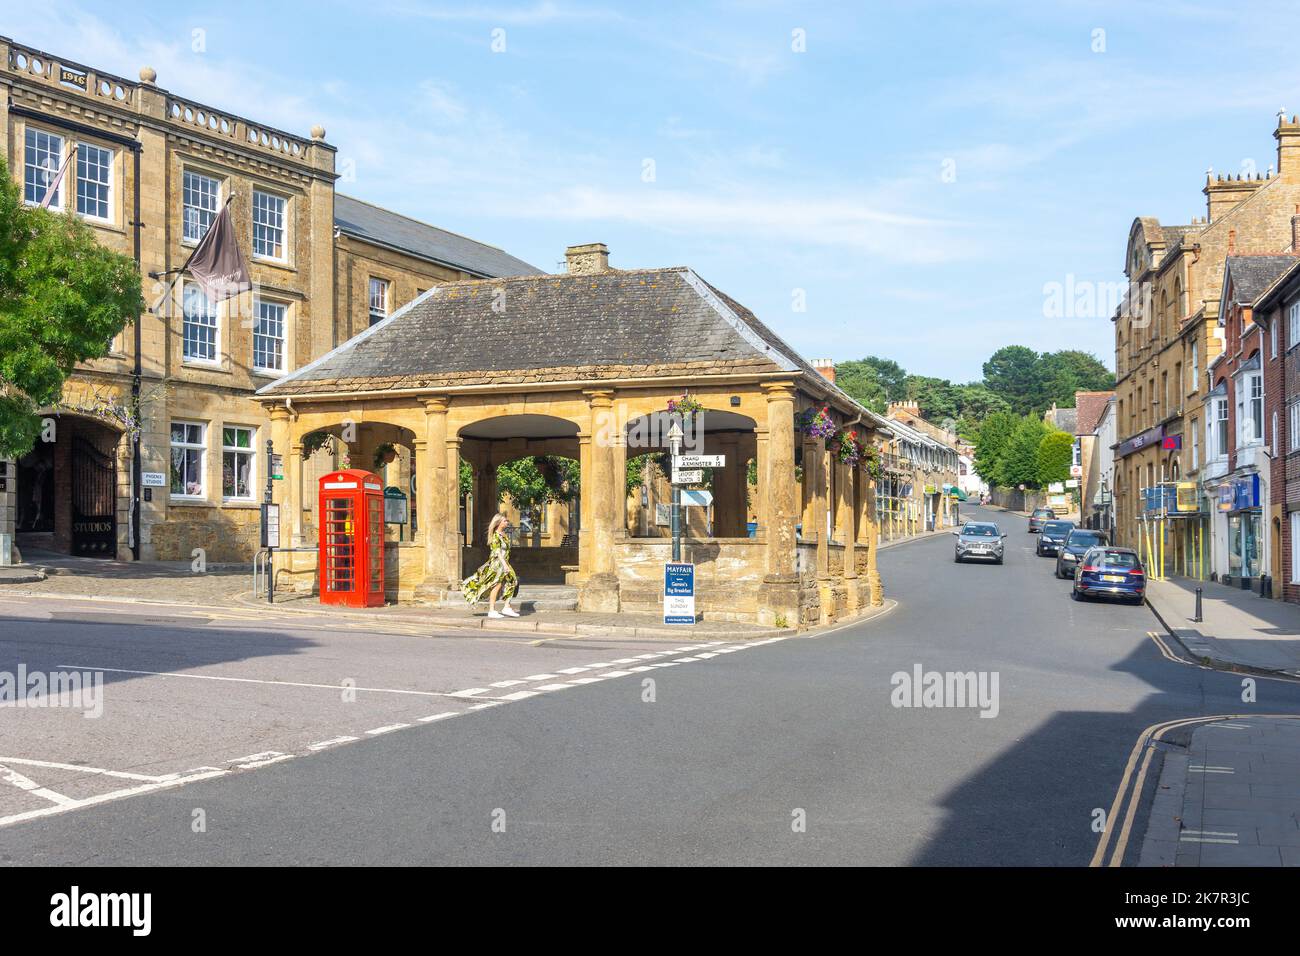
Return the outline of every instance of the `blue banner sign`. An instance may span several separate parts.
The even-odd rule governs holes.
[[[681,624],[692,625],[696,623],[695,602],[695,566],[690,563],[665,563],[664,603],[664,623],[669,624]]]

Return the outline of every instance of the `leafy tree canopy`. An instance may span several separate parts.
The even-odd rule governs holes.
[[[0,158],[0,456],[16,458],[29,452],[39,433],[38,409],[58,402],[64,382],[77,363],[105,355],[113,338],[144,310],[139,269],[133,259],[100,246],[90,228],[70,213],[59,215],[25,205],[4,161]]]
[[[1045,486],[1055,482],[1063,482],[1069,478],[1070,467],[1073,462],[1073,454],[1074,436],[1066,432],[1053,430],[1041,438],[1037,452],[1038,478],[1039,484]]]

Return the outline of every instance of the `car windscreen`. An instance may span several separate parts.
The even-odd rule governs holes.
[[[1071,522],[1049,521],[1043,525],[1043,532],[1047,533],[1064,534],[1072,530],[1073,526]]]
[[[1037,509],[1033,512],[1032,517],[1041,518],[1050,518],[1054,517],[1054,512],[1049,509]]]
[[[994,537],[998,536],[998,532],[996,526],[990,525],[966,525],[962,532],[963,536]]]
[[[1115,551],[1105,551],[1093,554],[1090,558],[1090,563],[1106,569],[1113,569],[1126,570],[1138,568],[1140,564],[1137,555],[1129,552]]]
[[[1104,544],[1105,540],[1103,535],[1097,532],[1087,532],[1073,531],[1067,538],[1066,544],[1072,548],[1079,547],[1086,548]]]

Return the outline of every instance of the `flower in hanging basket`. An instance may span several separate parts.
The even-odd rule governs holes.
[[[684,419],[688,419],[692,416],[703,411],[703,405],[696,399],[687,393],[676,399],[670,399],[667,404],[667,410],[670,415],[681,415]]]
[[[835,450],[838,460],[842,463],[852,467],[857,465],[863,455],[863,444],[858,440],[856,430],[838,435],[830,440],[831,446]]]
[[[810,437],[828,439],[834,437],[838,428],[831,417],[828,406],[824,406],[818,410],[806,409],[797,415],[795,423],[797,429]]]

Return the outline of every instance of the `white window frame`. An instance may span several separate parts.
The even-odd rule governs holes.
[[[1276,359],[1278,355],[1278,322],[1270,322],[1270,359]]]
[[[1287,452],[1300,452],[1300,397],[1288,403],[1287,410]],[[1297,546],[1300,547],[1300,541],[1297,541]]]
[[[223,501],[254,501],[256,496],[257,428],[250,426],[222,423],[222,455],[221,462],[222,484],[221,492]],[[240,458],[247,458],[246,494],[227,494],[226,482],[226,460],[228,455],[233,456],[237,468]],[[238,443],[238,436],[240,432],[248,434],[249,445],[241,447]],[[226,444],[226,431],[235,432],[235,444]]]
[[[288,304],[254,295],[253,308],[252,365],[254,372],[281,374],[286,371],[287,349]],[[279,348],[275,349],[278,359],[277,364],[271,365],[259,360],[267,354],[268,349],[258,347],[267,343],[277,343]],[[263,314],[263,309],[278,310],[278,319]],[[278,320],[278,334],[275,334],[275,325]]]
[[[1289,513],[1291,550],[1291,558],[1290,579],[1291,583],[1300,583],[1300,509]]]
[[[1288,331],[1287,341],[1285,346],[1288,351],[1300,344],[1300,299],[1289,305],[1287,309]]]
[[[116,160],[116,152],[112,149],[93,142],[77,142],[76,147],[77,153],[74,186],[76,194],[76,206],[78,215],[93,222],[110,223],[114,221],[114,171]],[[97,204],[102,203],[105,211],[103,216],[83,210],[83,183],[95,186],[97,195],[89,201]],[[87,154],[92,151],[97,154],[94,158],[99,159],[101,154],[104,159],[103,163],[95,162],[94,167],[104,169],[104,179],[88,179],[83,173],[83,164],[87,165]],[[102,199],[98,194],[99,189],[103,190]]]
[[[189,245],[197,245],[220,212],[224,188],[222,179],[193,169],[185,168],[182,177],[182,243]],[[210,196],[211,208],[207,207]],[[190,210],[196,213],[191,217]]]
[[[1198,342],[1194,340],[1191,343],[1191,360],[1190,365],[1191,387],[1190,391],[1194,393],[1199,390],[1198,373]]]
[[[39,126],[27,125],[24,132],[23,165],[23,197],[26,205],[39,206],[67,156],[68,143],[65,137]],[[57,187],[54,198],[47,208],[54,211],[64,210],[66,194],[66,180]],[[44,161],[32,158],[33,151],[44,156]],[[57,143],[57,160],[52,148]]]
[[[1211,400],[1210,412],[1207,418],[1207,461],[1217,461],[1226,459],[1227,455],[1228,421],[1228,396],[1217,396]]]
[[[1262,443],[1266,439],[1263,433],[1264,421],[1264,399],[1262,370],[1247,373],[1242,380],[1246,391],[1252,434],[1251,441],[1256,444]]]
[[[390,284],[389,280],[373,276],[369,278],[368,291],[369,325],[373,326],[389,316]]]
[[[221,359],[221,348],[220,307],[209,300],[199,285],[191,280],[183,283],[182,296],[182,360],[184,364],[217,365]],[[190,341],[205,341],[211,336],[211,355],[190,354]],[[201,300],[205,308],[202,312],[191,309],[191,303]],[[198,331],[211,330],[201,336],[188,334],[192,328]]]
[[[277,262],[287,262],[288,200],[285,196],[265,190],[254,189],[252,204],[252,249],[255,258]],[[266,248],[275,250],[278,246],[278,251],[261,251]]]
[[[185,491],[179,492],[172,490],[170,494],[171,499],[206,500],[207,427],[206,423],[188,420],[178,420],[170,421],[169,434],[170,455],[169,460],[169,485],[175,466],[174,461],[176,450],[180,449],[186,452],[198,452],[197,473],[199,490],[197,492]],[[179,441],[173,432],[177,426],[181,426],[187,430]],[[191,428],[197,428],[199,437],[197,441],[191,441],[188,431]],[[183,475],[183,487],[189,488],[189,483],[184,483],[184,478],[189,476]]]
[[[1191,470],[1196,471],[1199,467],[1200,462],[1199,425],[1199,419],[1193,418],[1191,424],[1190,434],[1191,438]]]

